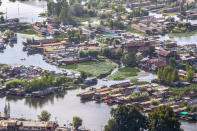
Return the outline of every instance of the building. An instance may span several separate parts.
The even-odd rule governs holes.
[[[54,122],[46,122],[30,121],[16,120],[11,119],[9,120],[1,120],[0,123],[0,131],[55,131],[55,129],[59,126]]]
[[[176,52],[174,51],[160,50],[158,51],[157,52],[157,53],[159,60],[163,61],[167,63],[168,63],[169,59],[172,57],[176,57]]]

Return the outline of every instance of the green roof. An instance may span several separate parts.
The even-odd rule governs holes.
[[[187,112],[181,112],[182,115],[187,115],[189,113]]]
[[[193,11],[197,11],[197,8],[193,9],[191,10]]]
[[[118,36],[118,34],[106,34],[102,36],[106,37],[111,37]]]

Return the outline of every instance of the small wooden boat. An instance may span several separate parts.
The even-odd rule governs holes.
[[[22,61],[27,60],[25,58],[21,58],[23,59],[19,59]]]

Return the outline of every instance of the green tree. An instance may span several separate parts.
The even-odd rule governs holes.
[[[194,79],[194,74],[195,72],[194,71],[190,69],[191,70],[187,70],[186,73],[186,79],[188,82],[192,82],[193,77]]]
[[[123,64],[128,67],[132,67],[136,65],[136,54],[133,52],[129,52],[131,53],[126,54],[122,59]]]
[[[150,113],[148,117],[149,123],[149,127],[150,131],[179,131],[181,130],[180,125],[181,125],[177,118],[174,116],[176,116],[174,112],[173,113],[173,109],[167,106],[160,106],[158,109]]]
[[[143,115],[141,113],[135,106],[129,107],[125,105],[120,105],[116,108],[112,108],[111,113],[112,119],[114,119],[113,125],[114,123],[117,128],[117,131],[142,131],[146,129],[147,125],[146,117]],[[111,131],[113,130],[109,130],[107,131]],[[109,126],[110,125],[106,126],[109,127]]]
[[[104,26],[102,25],[104,25],[104,21],[102,19],[100,22],[100,25]]]
[[[39,116],[38,114],[38,119],[41,121],[49,121],[51,116],[51,115],[48,111],[44,110],[43,110]]]
[[[97,50],[89,50],[88,52],[88,56],[93,58],[97,58],[97,57],[99,53]]]
[[[74,16],[80,17],[83,16],[83,6],[77,3],[73,4],[70,8],[70,13]]]
[[[169,65],[175,68],[177,64],[176,61],[177,60],[173,57],[172,56],[169,60]]]
[[[83,50],[80,50],[79,53],[78,53],[80,58],[83,58],[88,56],[87,52]]]
[[[71,19],[70,15],[69,6],[68,8],[68,3],[67,2],[64,2],[63,6],[64,5],[61,10],[59,17],[60,21],[64,24],[69,24]]]
[[[179,80],[178,73],[175,67],[174,69],[172,66],[168,66],[163,69],[159,69],[157,72],[157,78],[159,81],[161,83],[169,85],[173,84],[173,82],[175,82]]]
[[[105,124],[104,131],[118,131],[118,126],[115,120],[114,119],[110,119],[109,121],[108,119],[108,124],[106,126]]]
[[[159,105],[160,102],[158,100],[154,99],[150,101],[152,102],[149,104],[154,105]]]
[[[5,83],[6,89],[15,88],[21,87],[21,86],[25,85],[26,81],[26,80],[13,79],[13,80],[8,81]]]
[[[85,80],[87,78],[87,74],[86,73],[82,71],[81,73],[80,71],[81,78]]]
[[[189,51],[190,56],[194,56],[194,53],[191,51]]]
[[[112,52],[110,48],[106,47],[104,48],[102,48],[101,51],[102,55],[108,57],[106,58],[111,58],[112,56]]]
[[[151,57],[152,57],[155,51],[155,47],[153,46],[149,46],[148,52]]]
[[[192,82],[192,81],[194,77],[195,71],[195,67],[191,66],[187,63],[186,66],[186,81],[191,82]]]
[[[171,81],[175,81],[174,82],[179,80],[178,72],[175,68],[172,73],[171,79],[173,80]]]
[[[113,20],[110,20],[109,25],[110,29],[113,29],[114,24],[113,26]]]
[[[163,82],[164,81],[163,76],[163,70],[161,69],[160,68],[157,72],[157,79],[161,82]]]
[[[72,123],[74,127],[74,128],[78,130],[78,129],[82,124],[83,120],[79,117],[78,116],[74,116],[73,119]]]
[[[184,27],[183,26],[183,23],[179,23],[176,25],[180,28]]]
[[[120,60],[122,56],[122,49],[120,48],[118,48],[115,53],[115,58],[119,60]]]
[[[0,21],[0,23],[4,23],[5,21],[3,16],[1,16]]]
[[[167,28],[171,31],[175,28],[175,25],[174,24],[170,24]]]
[[[172,96],[168,98],[168,102],[173,101],[174,100],[174,96],[173,98]]]
[[[190,30],[192,27],[191,23],[189,22],[185,22],[184,25],[186,28]]]

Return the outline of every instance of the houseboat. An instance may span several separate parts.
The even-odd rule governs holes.
[[[55,92],[55,88],[53,87],[51,87],[40,91],[36,91],[32,92],[32,96],[35,97],[42,97],[46,96]]]

